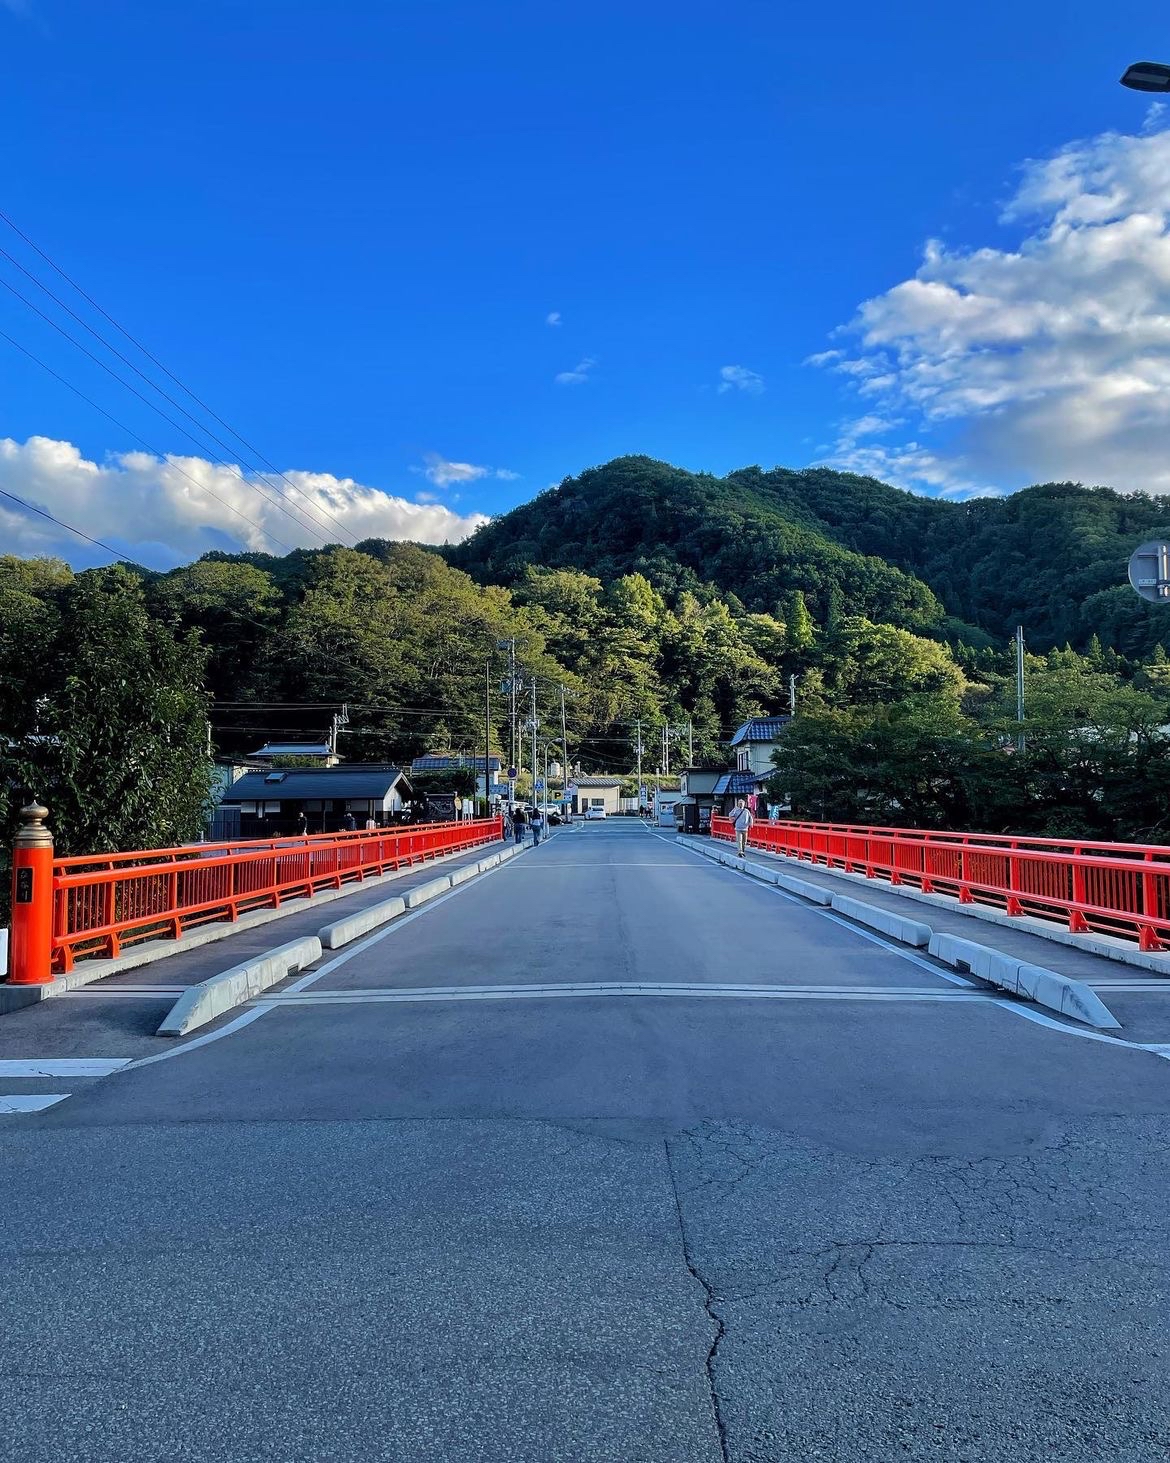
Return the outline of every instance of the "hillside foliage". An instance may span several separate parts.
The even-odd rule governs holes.
[[[541,741],[560,742],[560,687],[564,686],[571,762],[585,771],[630,772],[640,723],[649,770],[657,764],[662,723],[692,728],[695,761],[726,766],[728,737],[749,715],[797,708],[773,788],[805,816],[1123,837],[1165,835],[1170,711],[1170,608],[1146,606],[1125,584],[1126,558],[1140,540],[1170,531],[1170,509],[1160,500],[1063,483],[966,503],[921,499],[873,480],[821,470],[745,469],[721,479],[630,456],[579,475],[442,551],[381,541],[276,555],[216,553],[165,574],[125,565],[75,574],[60,561],[0,558],[0,789],[9,823],[16,798],[30,789],[51,800],[62,846],[87,850],[191,836],[207,800],[207,716],[217,751],[247,754],[267,740],[321,737],[342,703],[350,709],[339,750],[347,759],[405,762],[426,751],[482,752],[486,732],[492,751],[509,757],[505,642],[515,641],[527,717],[535,678]],[[1021,749],[1009,635],[1017,622],[1027,631],[1027,733]]]

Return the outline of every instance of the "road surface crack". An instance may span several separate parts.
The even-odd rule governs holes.
[[[714,1330],[713,1338],[707,1352],[705,1363],[709,1395],[723,1463],[729,1463],[730,1457],[727,1432],[715,1375],[716,1357],[725,1334],[725,1325],[715,1306],[717,1298],[713,1288],[695,1264],[692,1254],[670,1147],[670,1139],[664,1139],[664,1149],[678,1221],[684,1263],[689,1273],[702,1288],[704,1295],[704,1308]]]

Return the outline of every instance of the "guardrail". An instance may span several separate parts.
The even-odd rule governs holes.
[[[751,846],[898,884],[913,883],[924,892],[955,896],[961,903],[979,903],[1002,908],[1010,916],[1030,915],[1064,921],[1072,933],[1097,932],[1137,940],[1143,952],[1170,949],[1170,847],[970,833],[940,832],[826,823],[755,822],[747,840]],[[711,822],[712,836],[734,841],[730,819],[715,815]]]
[[[43,906],[14,912],[26,917],[32,927],[47,926],[47,940],[34,936],[26,943],[30,956],[12,971],[14,982],[39,982],[72,968],[77,959],[117,956],[124,946],[149,938],[181,936],[188,929],[214,921],[236,921],[242,913],[262,907],[277,908],[288,897],[302,897],[503,838],[502,818],[254,841],[191,845],[175,848],[52,859],[50,882],[47,858],[39,872],[30,868],[24,878],[30,895],[23,903]],[[51,858],[51,842],[38,850]]]

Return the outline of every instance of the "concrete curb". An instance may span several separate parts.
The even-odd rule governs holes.
[[[413,909],[443,893],[451,887],[451,876],[447,875],[429,881],[407,892],[404,897],[407,909]]]
[[[953,968],[965,971],[993,985],[1089,1025],[1103,1029],[1118,1029],[1121,1025],[1095,993],[1082,982],[952,934],[934,934],[929,941],[929,954]]]
[[[396,896],[391,899],[370,907],[353,915],[325,926],[318,931],[318,939],[324,949],[335,950],[371,931],[401,916],[406,910],[406,902],[402,897]]]
[[[158,1029],[157,1035],[170,1036],[185,1035],[257,995],[291,975],[321,959],[323,946],[317,936],[310,936],[278,947],[190,988],[181,996]]]
[[[775,882],[778,887],[818,905],[825,906],[831,905],[833,897],[830,891],[825,890],[820,887],[778,872],[775,876]]]
[[[933,931],[926,924],[904,918],[894,913],[846,896],[836,895],[831,898],[832,910],[894,939],[917,948],[926,947],[932,939]]]

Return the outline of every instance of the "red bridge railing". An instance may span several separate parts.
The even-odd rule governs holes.
[[[115,956],[131,942],[162,936],[180,937],[186,929],[214,921],[233,921],[249,909],[278,907],[285,899],[304,896],[501,839],[502,819],[496,818],[367,831],[290,837],[271,840],[205,844],[176,848],[54,859],[52,866],[52,968],[67,972],[80,957]]]
[[[965,903],[980,903],[1002,908],[1011,916],[1030,915],[1066,922],[1071,933],[1098,932],[1139,941],[1142,951],[1170,949],[1170,847],[860,826],[828,823],[759,821],[751,829],[749,845],[776,853],[888,880],[893,885],[911,883],[924,892],[950,895]],[[710,828],[715,837],[734,840],[730,819],[715,815]]]

